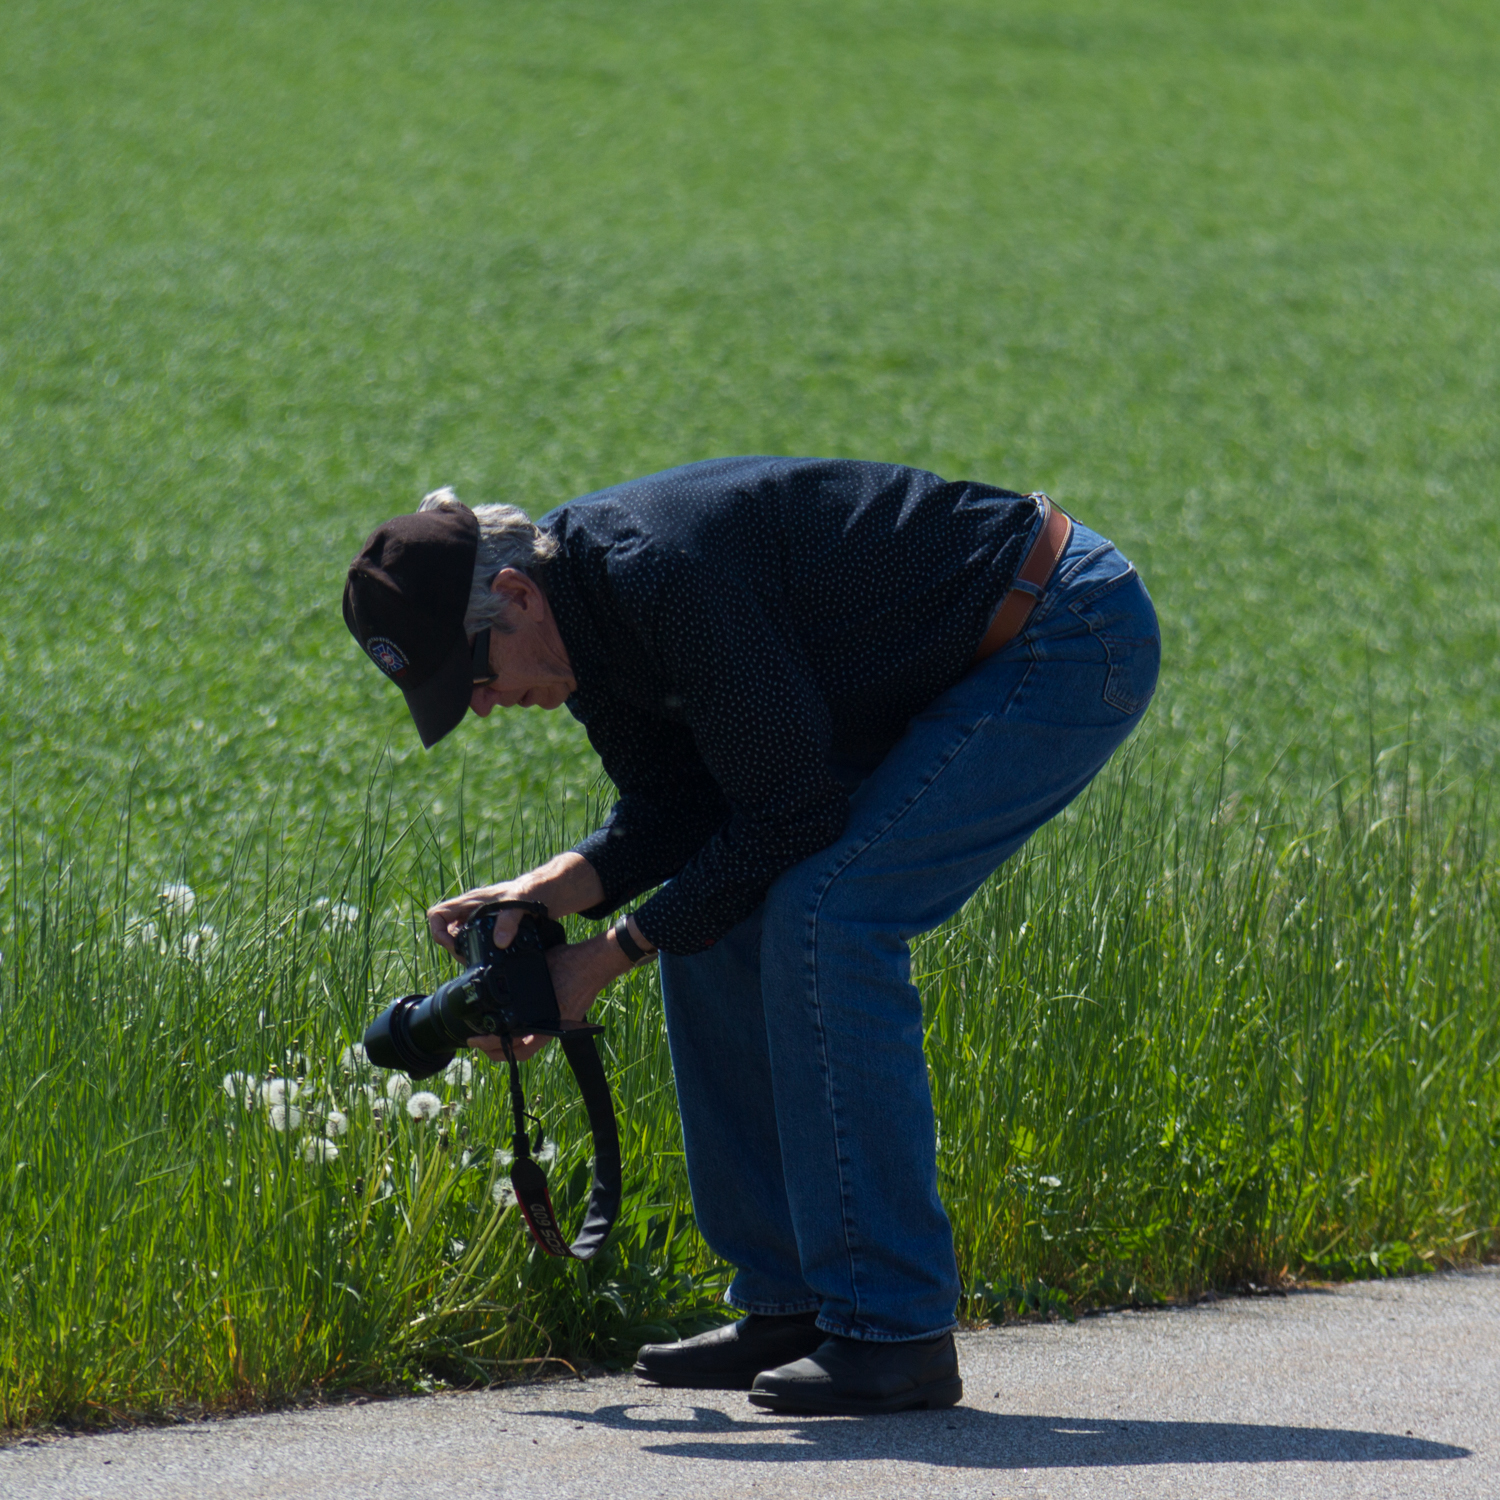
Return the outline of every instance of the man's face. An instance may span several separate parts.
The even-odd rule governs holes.
[[[514,628],[507,632],[492,628],[489,645],[489,668],[495,678],[471,692],[470,707],[476,715],[486,718],[495,707],[538,707],[549,710],[559,708],[578,686],[544,594],[530,579],[507,568],[498,576],[492,589],[506,599],[505,622]]]

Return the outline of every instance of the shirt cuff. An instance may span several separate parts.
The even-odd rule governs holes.
[[[601,920],[610,915],[642,889],[632,869],[625,838],[613,836],[606,826],[591,833],[574,846],[573,851],[586,860],[597,874],[604,891],[604,897],[599,903],[580,912],[581,916],[591,920]]]

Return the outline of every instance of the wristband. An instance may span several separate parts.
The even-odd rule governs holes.
[[[627,923],[623,921],[614,925],[612,929],[617,945],[630,961],[633,967],[642,965],[655,956],[654,952],[649,954],[634,940],[629,931]]]

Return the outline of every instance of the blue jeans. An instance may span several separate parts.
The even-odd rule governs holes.
[[[1079,526],[1020,636],[927,706],[877,765],[839,768],[852,790],[849,822],[839,840],[779,876],[760,909],[703,954],[662,956],[661,977],[695,1213],[709,1246],[737,1269],[727,1300],[744,1311],[779,1314],[817,1310],[820,1328],[872,1342],[908,1340],[951,1329],[960,1289],[949,1222],[938,1195],[934,1118],[926,1068],[920,995],[910,979],[909,940],[954,915],[997,867],[1083,790],[1138,721],[1155,687],[1161,648],[1154,609],[1133,567],[1103,537]]]

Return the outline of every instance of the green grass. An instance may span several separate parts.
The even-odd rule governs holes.
[[[609,1265],[584,1275],[533,1264],[506,1218],[486,1219],[489,1165],[453,1166],[500,1132],[486,1084],[449,1127],[351,1128],[338,1161],[309,1172],[257,1112],[226,1112],[222,1073],[306,1067],[307,1088],[345,1088],[336,1055],[388,988],[437,974],[410,920],[465,870],[495,874],[584,821],[597,767],[566,715],[498,715],[423,755],[396,696],[358,657],[337,614],[342,568],[372,525],[438,484],[541,511],[576,493],[678,461],[750,451],[874,456],[1050,492],[1139,563],[1164,621],[1164,682],[1131,764],[925,945],[947,1181],[975,1310],[1052,1290],[1106,1302],[1305,1266],[1337,1273],[1482,1252],[1496,1223],[1495,875],[1486,792],[1500,743],[1500,515],[1493,498],[1500,393],[1495,12],[1479,4],[934,3],[556,4],[50,4],[13,0],[0,45],[0,746],[14,825],[0,892],[3,1406],[7,1423],[66,1413],[271,1399],[319,1381],[421,1379],[564,1351],[610,1357],[650,1320],[697,1317],[717,1275],[680,1222],[685,1209],[664,1055],[648,979],[611,1005],[611,1032],[640,1208]],[[170,880],[192,884],[221,944],[191,960],[126,939]],[[330,934],[318,897],[358,906],[360,926]],[[553,1102],[565,1155],[580,1145],[563,1090]]]
[[[183,912],[129,881],[128,838],[107,819],[75,851],[12,873],[1,1003],[9,1043],[0,1055],[0,1416],[7,1424],[273,1402],[313,1388],[483,1380],[524,1374],[548,1358],[623,1360],[645,1339],[711,1319],[724,1277],[692,1229],[654,972],[633,975],[602,1006],[627,1166],[626,1214],[604,1256],[583,1268],[533,1254],[515,1212],[494,1197],[509,1124],[501,1072],[433,1084],[444,1112],[417,1122],[343,1056],[376,1008],[394,994],[433,985],[441,971],[423,931],[420,894],[533,852],[465,839],[456,870],[422,821],[404,828],[378,800],[360,841],[340,855],[283,837],[273,824],[235,850],[222,896]],[[959,920],[919,943],[944,1178],[971,1315],[1181,1296],[1209,1286],[1416,1269],[1482,1255],[1500,1238],[1500,1012],[1494,1004],[1500,888],[1485,811],[1452,791],[1422,790],[1399,762],[1338,787],[1326,808],[1181,809],[1171,775],[1130,758],[990,883]],[[575,1094],[555,1052],[527,1069],[549,1135],[560,1143],[560,1207],[575,1222],[587,1187],[587,1136]],[[298,1088],[289,1120],[259,1086],[278,1078]]]
[[[32,897],[8,911],[4,1013],[17,1041],[0,1060],[7,1108],[0,1115],[0,1267],[0,1422],[108,1419],[170,1405],[247,1406],[351,1382],[413,1385],[526,1373],[556,1355],[620,1356],[662,1329],[709,1314],[724,1283],[681,1212],[686,1193],[670,1107],[670,1067],[657,1009],[640,1003],[640,980],[621,987],[607,1007],[630,1198],[610,1247],[584,1269],[533,1257],[514,1208],[501,1197],[510,1128],[504,1074],[471,1061],[417,1087],[371,1069],[350,1052],[376,1005],[440,976],[410,891],[453,876],[419,832],[393,826],[388,807],[373,814],[364,840],[343,860],[262,838],[234,850],[229,897],[209,906],[176,882],[167,899],[130,887],[128,855],[56,863],[12,884]],[[565,1205],[587,1191],[587,1131],[567,1072],[553,1054],[529,1068],[532,1102],[562,1150],[552,1172]],[[418,1119],[407,1106],[425,1093],[433,1115]]]

